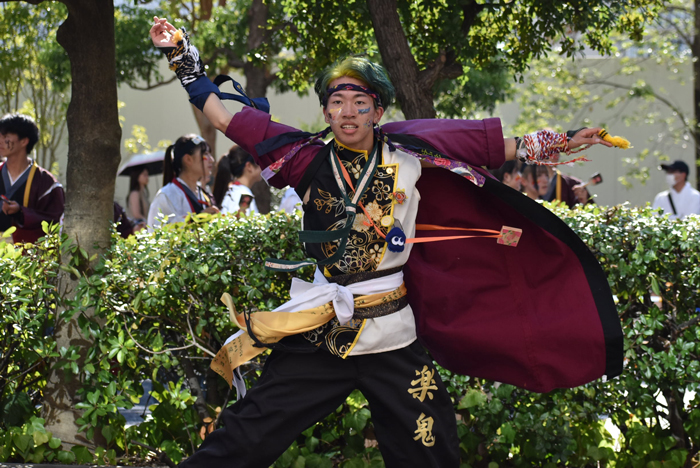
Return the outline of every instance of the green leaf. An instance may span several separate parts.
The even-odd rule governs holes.
[[[487,399],[486,395],[482,392],[478,390],[474,389],[470,389],[464,397],[460,401],[458,405],[458,409],[466,409],[471,408],[476,406],[480,406],[486,403]]]
[[[46,443],[50,441],[51,437],[51,433],[44,431],[34,431],[33,434],[32,434],[35,446],[38,446]]]
[[[76,460],[76,456],[74,452],[70,451],[61,450],[60,452],[59,450],[57,457],[59,462],[63,464],[71,464],[75,462]]]

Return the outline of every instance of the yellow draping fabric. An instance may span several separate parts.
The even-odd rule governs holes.
[[[285,337],[310,331],[330,321],[335,315],[333,304],[329,302],[321,306],[296,312],[279,312],[261,311],[250,314],[249,319],[252,331],[261,343],[276,343]],[[228,293],[224,293],[221,298],[222,302],[227,306],[232,322],[245,331],[244,333],[222,347],[213,360],[210,367],[225,379],[230,387],[232,384],[233,370],[237,367],[265,351],[266,348],[255,347],[254,342],[248,333],[244,315],[236,311],[232,298]],[[394,301],[406,295],[407,289],[403,283],[394,291],[354,297],[354,307],[358,309],[376,306]]]
[[[23,206],[26,207],[28,206],[30,191],[33,180],[37,167],[36,161],[33,161],[25,188],[23,200]]]

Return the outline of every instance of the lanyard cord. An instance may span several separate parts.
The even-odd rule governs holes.
[[[299,231],[299,239],[305,243],[327,243],[335,241],[339,241],[338,247],[335,253],[329,257],[314,262],[308,261],[293,261],[268,258],[265,262],[265,269],[276,271],[293,271],[305,266],[316,265],[325,265],[332,264],[341,259],[345,253],[349,234],[355,220],[357,207],[359,201],[366,191],[378,165],[378,149],[381,145],[377,141],[360,175],[357,188],[351,200],[348,195],[341,176],[343,169],[331,145],[331,164],[333,172],[344,199],[346,215],[345,226],[340,229],[329,231]]]
[[[372,218],[367,211],[362,203],[358,201],[358,206],[362,209],[368,221],[365,224],[373,227],[377,233],[383,240],[387,236],[383,233],[381,231],[374,222]],[[331,150],[332,156],[338,159],[337,163],[341,170],[344,178],[351,190],[355,192],[355,190],[350,177],[346,169],[333,149]],[[342,184],[338,183],[341,188],[342,192],[343,190]]]

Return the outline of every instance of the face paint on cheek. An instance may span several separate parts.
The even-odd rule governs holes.
[[[11,151],[14,149],[14,141],[7,139],[5,141],[5,148]]]
[[[358,114],[362,115],[364,114],[368,114],[370,112],[371,108],[367,107],[369,108],[362,109],[358,109]]]
[[[327,115],[330,121],[330,123],[335,124],[338,122],[343,107],[341,105],[340,107],[327,109],[329,110],[328,111]]]
[[[374,123],[372,119],[369,119],[362,125],[366,128],[373,128],[373,125]]]

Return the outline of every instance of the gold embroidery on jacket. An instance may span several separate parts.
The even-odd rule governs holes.
[[[414,440],[420,440],[424,445],[428,447],[432,447],[435,443],[435,438],[432,433],[432,429],[434,422],[433,417],[426,417],[424,413],[421,413],[419,417],[416,421],[417,425],[417,429],[413,432],[418,435],[414,436]]]
[[[438,391],[434,377],[435,371],[434,369],[430,370],[426,364],[421,371],[415,370],[416,375],[420,378],[411,381],[412,388],[408,388],[408,393],[421,402],[424,402],[426,396],[431,400],[433,399],[433,395],[431,391]]]

